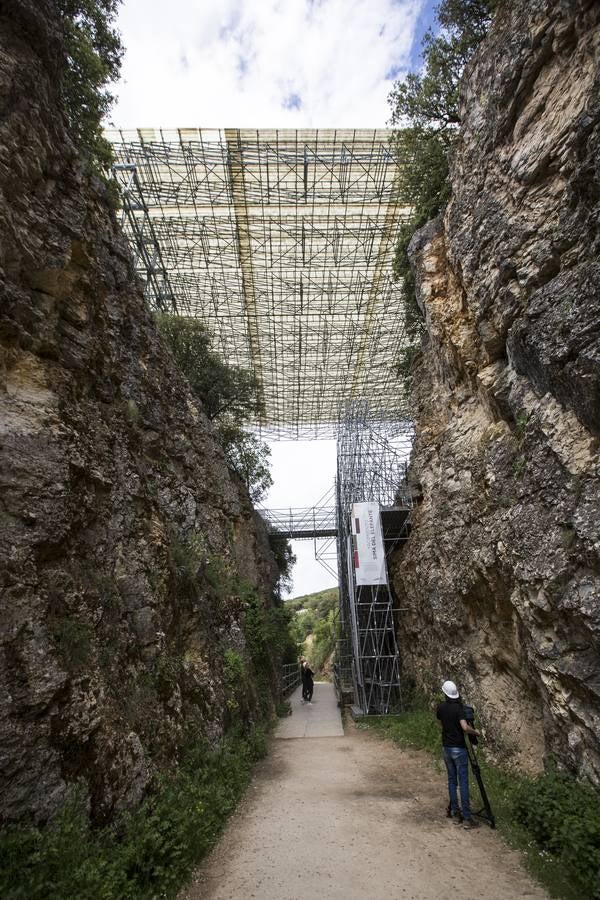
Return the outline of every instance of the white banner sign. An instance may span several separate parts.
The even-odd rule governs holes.
[[[353,503],[352,510],[352,531],[353,561],[357,586],[387,584],[387,574],[379,504],[370,502]]]

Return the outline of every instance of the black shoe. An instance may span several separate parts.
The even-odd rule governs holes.
[[[461,813],[453,813],[452,816],[452,820],[453,824],[458,825],[462,825],[464,820],[463,821],[463,817]]]
[[[466,819],[463,824],[463,827],[468,830],[477,828],[479,827],[479,823],[477,822],[472,818],[468,819]]]

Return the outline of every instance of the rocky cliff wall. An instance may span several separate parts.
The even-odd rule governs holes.
[[[394,559],[394,579],[400,598],[400,632],[405,672],[428,690],[438,691],[442,678],[453,678],[478,709],[487,728],[489,745],[499,757],[534,771],[550,756],[582,775],[600,782],[600,585],[599,484],[600,382],[600,6],[594,2],[529,0],[501,5],[496,21],[467,73],[463,89],[463,126],[452,170],[452,199],[442,221],[429,224],[413,241],[411,251],[427,327],[423,353],[412,372],[417,434],[410,475],[416,500],[411,538]]]
[[[210,426],[158,337],[135,278],[127,246],[108,207],[103,185],[86,174],[65,132],[56,94],[64,53],[53,4],[48,0],[16,0],[0,5],[0,492],[0,819],[11,820],[30,814],[37,820],[45,819],[79,786],[99,822],[140,800],[155,770],[174,757],[189,731],[215,741],[228,723],[230,691],[223,663],[226,648],[245,654],[244,605],[235,586],[239,576],[255,587],[268,604],[276,575],[266,536],[242,487],[231,477]],[[241,711],[247,719],[258,718],[261,702],[249,679]]]

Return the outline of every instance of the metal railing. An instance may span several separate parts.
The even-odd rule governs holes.
[[[279,533],[291,539],[336,537],[337,533],[335,506],[317,506],[305,508],[285,509],[259,509],[259,512],[266,524],[269,532]]]
[[[286,664],[282,666],[282,691],[284,696],[292,692],[300,683],[300,667],[298,663]]]

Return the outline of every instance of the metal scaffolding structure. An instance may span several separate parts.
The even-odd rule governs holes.
[[[315,539],[336,537],[337,533],[335,506],[314,506],[309,508],[269,509],[263,509],[259,510],[269,532],[281,534],[290,539]]]
[[[262,508],[258,510],[266,526],[269,533],[279,534],[291,540],[301,540],[312,539],[315,559],[332,577],[337,578],[337,523],[334,485],[311,507],[280,509],[268,509]]]
[[[410,211],[401,205],[395,188],[397,167],[386,130],[266,130],[141,129],[106,131],[116,153],[115,175],[121,185],[124,227],[132,245],[137,270],[145,282],[148,300],[155,309],[200,319],[212,334],[214,346],[227,360],[254,370],[261,387],[265,413],[254,424],[268,437],[333,437],[337,432],[340,410],[353,398],[367,397],[384,422],[399,422],[407,417],[406,389],[396,372],[401,350],[408,344],[400,299],[401,284],[392,280],[392,256],[398,232]]]
[[[379,504],[386,559],[395,545],[408,536],[411,499],[406,489],[406,463],[412,441],[412,427],[406,423],[403,430],[386,433],[375,415],[372,419],[367,402],[353,402],[348,405],[338,436],[337,475],[338,573],[339,577],[341,638],[337,655],[337,679],[340,692],[348,691],[350,675],[355,703],[362,714],[386,714],[401,704],[400,673],[400,659],[394,619],[397,611],[393,589],[390,583],[373,585],[358,585],[353,562],[351,519],[353,503],[371,501]]]
[[[252,370],[260,386],[262,413],[250,426],[270,438],[338,438],[336,497],[302,510],[262,510],[268,528],[291,538],[313,539],[316,558],[334,575],[333,543],[337,539],[341,639],[335,677],[344,692],[351,686],[356,705],[366,714],[388,712],[400,704],[400,664],[394,618],[397,612],[389,583],[358,586],[353,565],[350,511],[354,503],[367,501],[379,504],[385,551],[407,536],[410,498],[402,493],[402,481],[412,438],[406,381],[397,374],[402,351],[409,345],[399,283],[392,279],[392,260],[399,231],[410,214],[396,193],[398,162],[389,145],[390,133],[384,130],[209,130],[195,129],[106,131],[117,157],[113,172],[121,187],[123,223],[150,306],[157,311],[197,319],[205,325],[224,360]]]

